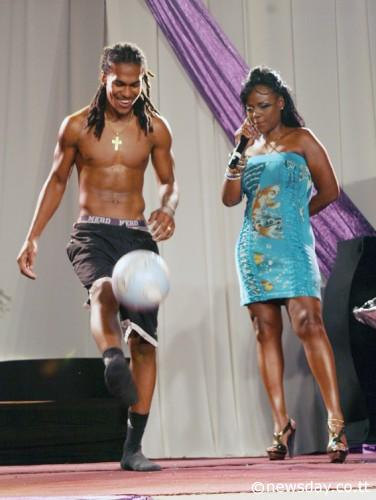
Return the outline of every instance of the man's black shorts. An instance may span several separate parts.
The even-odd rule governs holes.
[[[137,229],[131,229],[125,226],[118,226],[102,223],[79,222],[74,225],[70,241],[66,248],[68,256],[78,277],[85,288],[89,291],[93,283],[100,278],[111,277],[114,266],[121,256],[131,251],[140,249],[149,250],[159,254],[158,247],[148,231],[144,231]],[[157,346],[157,318],[158,308],[144,313],[130,310],[120,305],[120,318],[126,339],[133,330],[155,346]]]

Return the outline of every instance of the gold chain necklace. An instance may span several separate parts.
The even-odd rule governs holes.
[[[131,113],[131,114],[127,121],[126,122],[125,126],[119,131],[115,130],[112,126],[110,120],[107,119],[106,122],[108,126],[115,135],[116,136],[112,139],[112,143],[114,146],[114,151],[118,151],[123,142],[120,138],[119,136],[122,134],[133,117],[133,109]]]

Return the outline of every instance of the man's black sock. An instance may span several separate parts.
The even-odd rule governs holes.
[[[129,412],[129,415],[126,440],[124,444],[123,455],[121,461],[121,469],[128,470],[146,472],[157,471],[161,470],[161,466],[151,461],[142,454],[141,447],[141,442],[148,418],[148,414],[143,415],[133,412]]]
[[[145,414],[145,415],[129,411],[128,418],[127,435],[126,440],[124,444],[124,452],[132,453],[136,451],[140,448],[142,439],[148,418],[149,414]]]

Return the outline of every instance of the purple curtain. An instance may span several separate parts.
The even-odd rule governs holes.
[[[229,138],[233,141],[235,131],[244,118],[243,110],[239,100],[241,85],[249,69],[232,44],[204,6],[200,0],[145,0],[158,24],[169,41],[179,60]],[[327,277],[332,269],[336,254],[338,241],[368,235],[376,235],[376,232],[343,191],[339,199],[317,215],[312,218],[312,224],[316,240],[316,251],[321,271]]]
[[[375,230],[357,208],[342,189],[339,199],[321,212],[311,218],[312,225],[316,241],[316,252],[318,259],[321,272],[327,277],[331,272],[337,252],[337,242],[363,236],[376,236]]]
[[[247,66],[221,29],[201,3],[195,0],[146,0],[157,22],[170,43],[178,58],[216,118],[225,131],[230,140],[234,140],[234,132],[245,117],[239,100],[239,93],[241,82],[249,71]]]

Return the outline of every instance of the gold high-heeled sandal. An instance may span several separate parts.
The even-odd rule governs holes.
[[[293,455],[295,438],[296,425],[292,419],[289,419],[288,423],[282,431],[273,433],[273,445],[266,450],[268,454],[270,460],[284,460],[288,450],[290,459]],[[287,439],[287,446],[282,443],[282,436],[291,431]]]
[[[342,463],[346,460],[349,450],[346,444],[342,440],[342,438],[345,434],[345,428],[344,421],[339,419],[332,418],[328,420],[328,426],[329,440],[327,448],[327,453],[329,457],[331,463]]]

